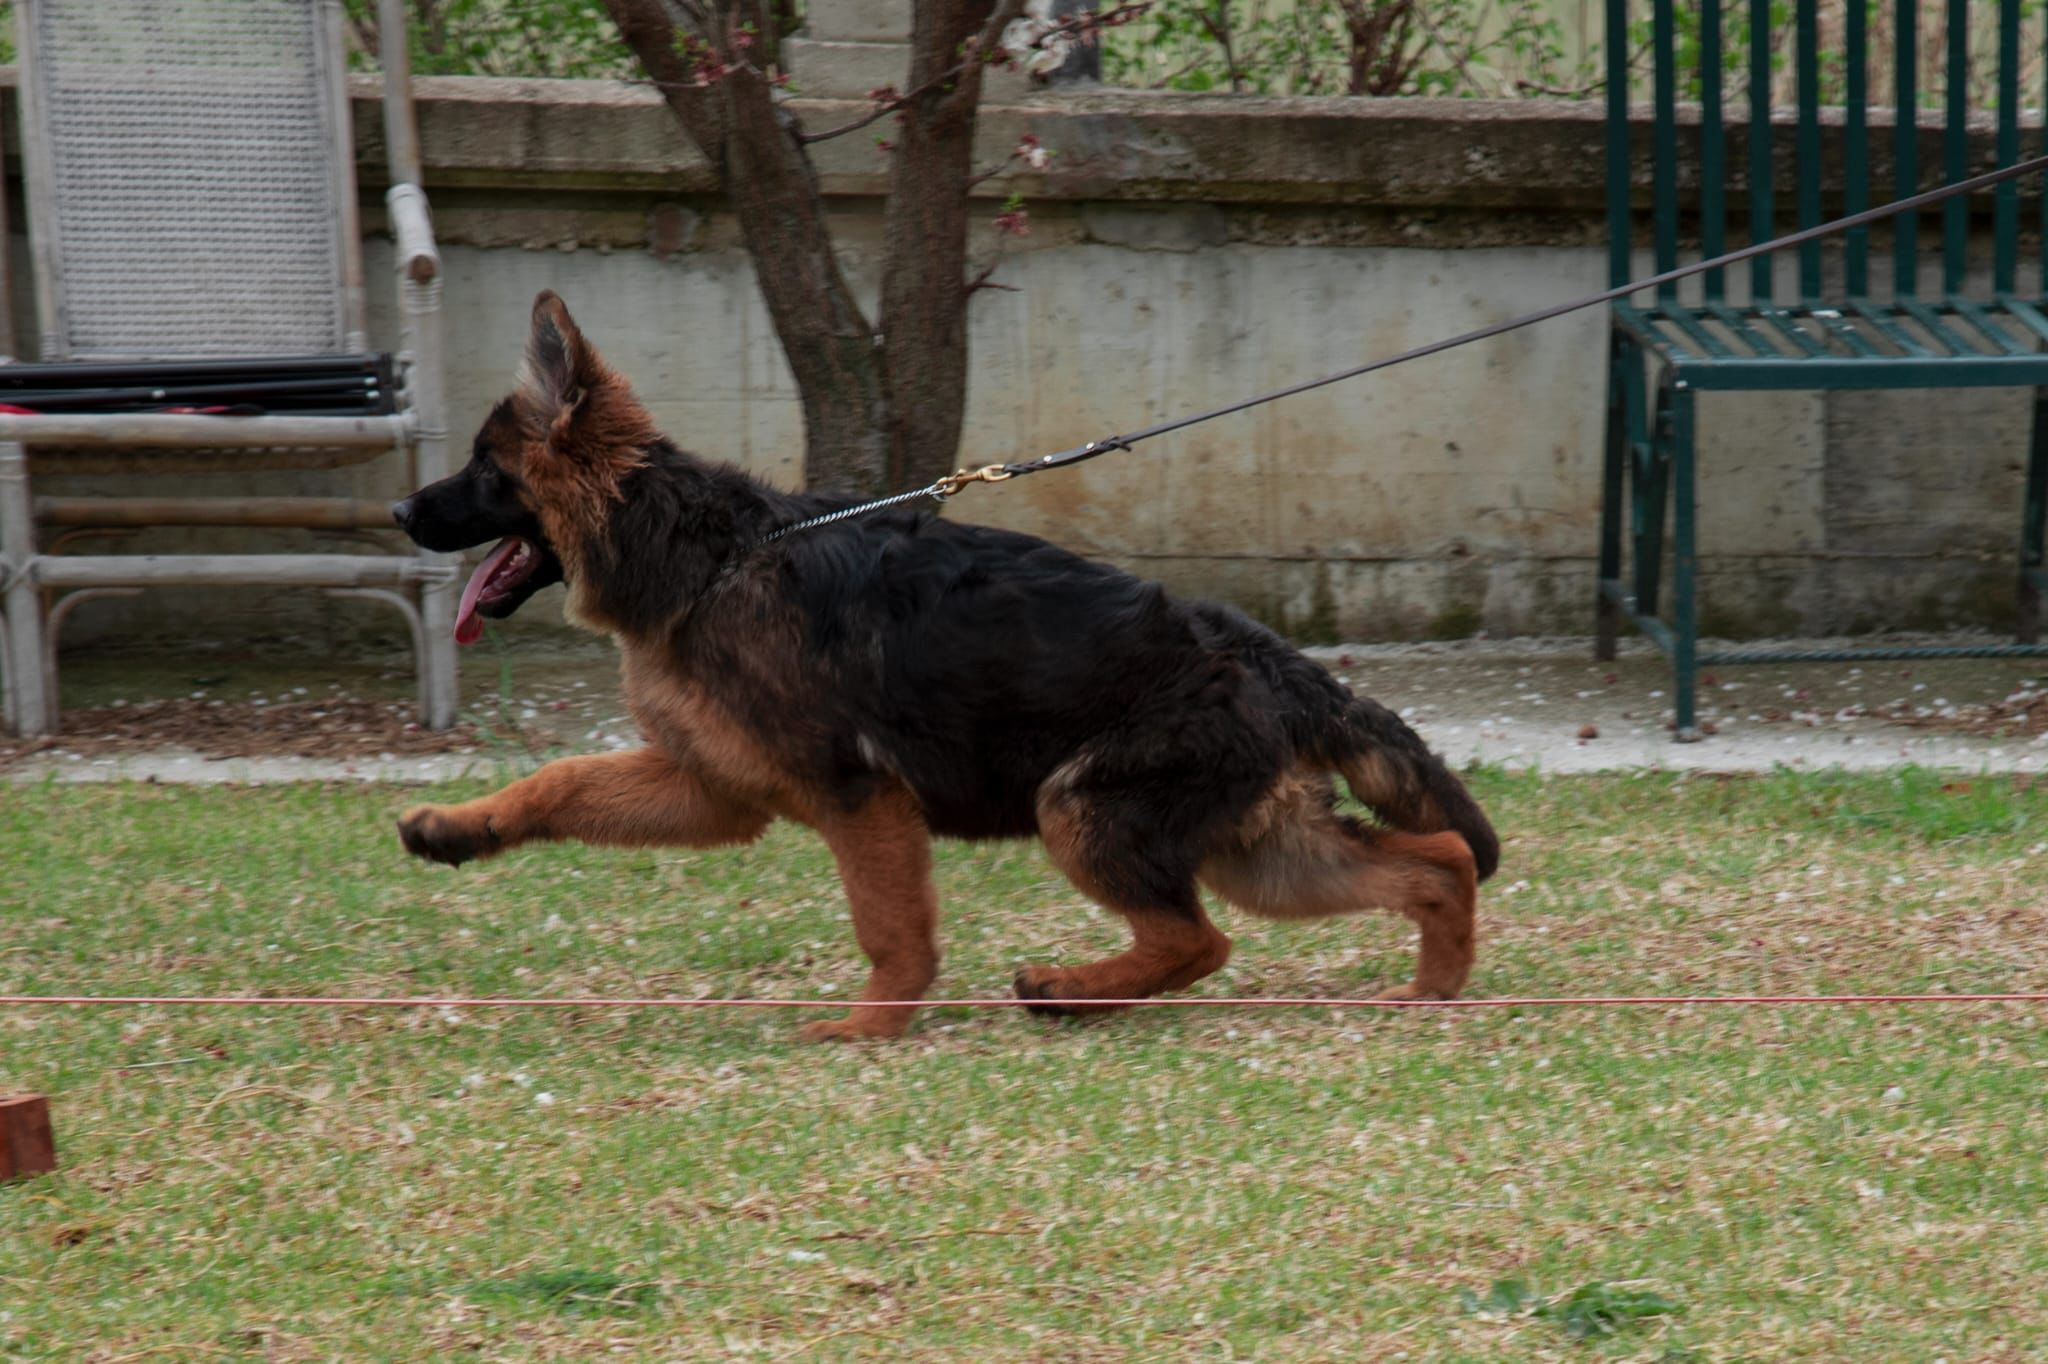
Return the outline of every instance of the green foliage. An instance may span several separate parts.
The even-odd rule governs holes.
[[[1553,0],[1158,0],[1142,19],[1103,31],[1103,77],[1110,84],[1191,92],[1222,91],[1262,94],[1393,94],[1476,98],[1597,95],[1604,86],[1600,11]],[[631,79],[642,74],[600,5],[593,0],[407,0],[415,74]],[[1839,105],[1848,87],[1843,28],[1848,4],[1863,4],[1870,51],[1867,79],[1873,100],[1887,102],[1894,77],[1896,6],[1883,0],[1823,0],[1819,12],[1821,102]],[[1721,27],[1725,99],[1739,111],[1749,87],[1749,6],[1723,1]],[[1996,6],[1974,8],[1969,59],[1971,108],[1996,108]],[[1924,108],[1943,102],[1946,55],[1943,6],[1920,6],[1918,97]],[[1702,47],[1700,0],[1675,0],[1673,37],[1681,100],[1699,100]],[[1771,0],[1771,100],[1784,105],[1794,100],[1792,0]],[[1647,99],[1653,50],[1648,0],[1634,0],[1628,38],[1631,95]],[[357,67],[376,67],[377,0],[344,0]],[[2041,88],[2043,52],[2037,43],[2023,43],[2021,90]],[[0,0],[0,64],[14,61],[14,4]]]
[[[568,1316],[628,1315],[652,1304],[660,1296],[656,1284],[630,1282],[613,1273],[587,1270],[531,1271],[512,1278],[488,1280],[469,1285],[462,1292],[462,1296],[475,1303],[498,1303],[542,1306]]]
[[[622,78],[639,75],[638,68],[601,5],[588,0],[409,0],[411,57],[415,74],[585,78]],[[344,0],[357,51],[353,55],[357,65],[374,66],[379,43],[376,0]]]
[[[1467,1289],[1460,1291],[1460,1302],[1466,1312],[1476,1316],[1504,1318],[1527,1315],[1539,1299],[1524,1279],[1501,1279],[1495,1281],[1486,1295],[1480,1296]]]
[[[1598,1281],[1586,1283],[1569,1293],[1544,1299],[1523,1279],[1501,1279],[1482,1297],[1467,1289],[1460,1293],[1461,1306],[1470,1314],[1496,1319],[1532,1317],[1555,1325],[1576,1342],[1611,1336],[1653,1317],[1675,1314],[1683,1309],[1660,1294],[1628,1286]]]
[[[1864,71],[1869,100],[1889,104],[1895,82],[1898,6],[1885,0],[1825,0],[1816,10],[1818,99],[1823,106],[1845,104],[1848,95],[1847,22],[1851,5],[1862,6],[1867,58]],[[1946,95],[1946,6],[1918,5],[1915,78],[1918,103],[1925,108],[1940,107]],[[1973,9],[1967,57],[1969,104],[1978,111],[1997,107],[1997,5],[1982,5]],[[1788,0],[1772,0],[1769,9],[1769,101],[1776,106],[1797,101],[1795,6]],[[1750,84],[1750,8],[1723,0],[1720,27],[1724,98],[1734,107],[1746,101]],[[1675,0],[1673,7],[1673,48],[1680,100],[1697,101],[1702,95],[1701,71],[1704,48],[1700,0]],[[1647,5],[1637,4],[1629,28],[1632,89],[1638,98],[1646,98],[1654,32]],[[2038,90],[2041,78],[2039,48],[2022,40],[2020,90]],[[2028,23],[2039,8],[2033,0],[2024,0],[2022,18]]]
[[[1387,94],[1493,98],[1531,95],[1590,97],[1604,89],[1604,23],[1600,7],[1543,0],[1195,0],[1160,0],[1143,19],[1104,34],[1104,77],[1113,83],[1188,91],[1223,90],[1267,94]],[[1893,85],[1898,5],[1881,0],[1822,0],[1817,9],[1820,100],[1840,105],[1847,93],[1846,26],[1851,4],[1862,5],[1869,52],[1866,74],[1871,99],[1886,104]],[[1922,5],[1917,8],[1917,96],[1923,107],[1939,107],[1945,92],[1946,6]],[[1971,10],[1968,98],[1973,110],[1997,106],[1997,6],[1980,5]],[[1739,111],[1749,87],[1750,6],[1722,0],[1720,34],[1726,100]],[[1770,0],[1769,99],[1780,106],[1796,99],[1794,7],[1790,0]],[[1680,100],[1699,100],[1702,51],[1701,0],[1674,0],[1673,42]],[[1653,34],[1648,0],[1631,0],[1627,44],[1632,98],[1650,97]],[[2037,39],[2022,39],[2020,89],[2028,92],[2041,87],[2043,55]],[[2025,18],[2032,23],[2039,5],[2028,0]]]
[[[2038,825],[2039,816],[2028,796],[2030,780],[1996,777],[1966,778],[1920,768],[1903,768],[1887,777],[1887,798],[1874,802],[1867,787],[1851,795],[1837,777],[1787,774],[1787,780],[1809,789],[1812,810],[1833,822],[1916,837],[1930,843],[1990,837],[2019,837]]]
[[[1569,32],[1554,0],[1308,0],[1161,0],[1142,20],[1105,32],[1104,78],[1113,83],[1187,91],[1226,90],[1266,94],[1412,94],[1481,97],[1565,91],[1582,94],[1593,76],[1594,34]]]
[[[1536,1307],[1535,1315],[1558,1326],[1573,1340],[1582,1340],[1610,1336],[1652,1317],[1674,1314],[1680,1310],[1676,1304],[1654,1292],[1594,1281]]]
[[[592,0],[407,0],[413,69],[417,75],[460,75],[621,78],[640,74],[601,5]],[[343,0],[351,37],[351,65],[361,69],[375,69],[378,46],[377,0]],[[0,0],[0,65],[16,60],[14,3]]]

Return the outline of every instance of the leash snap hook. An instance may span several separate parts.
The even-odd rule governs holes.
[[[937,500],[944,501],[969,483],[979,482],[994,483],[1008,480],[1015,475],[999,464],[990,464],[974,470],[961,469],[938,480],[933,486],[932,496]]]

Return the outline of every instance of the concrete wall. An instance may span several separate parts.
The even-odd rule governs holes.
[[[1031,130],[1057,153],[1050,172],[1017,181],[1031,207],[1032,235],[1007,241],[1000,279],[1016,291],[980,294],[972,312],[973,377],[963,463],[1023,458],[1327,371],[1602,287],[1599,111],[1584,105],[1233,99],[1096,93],[1051,95],[984,114],[988,161]],[[1018,527],[1245,607],[1302,637],[1364,639],[1588,630],[1602,427],[1605,318],[1592,312],[1191,430],[1083,469],[962,495],[952,515]],[[680,443],[789,485],[799,476],[802,432],[795,392],[752,283],[751,266],[709,176],[650,92],[602,82],[421,81],[423,147],[446,263],[454,427],[465,433],[509,383],[533,293],[555,288]],[[2027,395],[1710,396],[1704,404],[1704,595],[1710,623],[1725,633],[1827,632],[2009,617]],[[347,640],[391,627],[368,607],[259,592],[89,604],[73,619],[73,642],[141,639],[204,610],[213,635],[300,633]],[[819,162],[851,276],[873,296],[886,163],[865,134],[821,145]],[[374,106],[365,97],[357,108],[375,332],[394,338],[378,200],[384,175]],[[327,475],[264,475],[234,486],[398,493],[391,469],[376,467]],[[813,128],[859,113],[860,105],[811,100],[796,106]],[[163,535],[141,543],[191,545],[200,535]],[[989,184],[989,214],[1010,186]]]

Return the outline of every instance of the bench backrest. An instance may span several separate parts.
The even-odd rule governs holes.
[[[1787,130],[1791,140],[1793,225],[1802,228],[2020,160],[2021,81],[2029,63],[2044,66],[2040,34],[2022,46],[2022,0],[1970,4],[1968,0],[1849,0],[1824,7],[1816,0],[1792,0],[1788,25],[1772,30],[1772,0],[1650,0],[1647,6],[1607,0],[1607,191],[1610,279],[1618,285],[1630,279],[1632,146],[1629,123],[1629,55],[1639,36],[1630,22],[1647,8],[1653,103],[1650,173],[1653,245],[1659,273],[1679,263],[1679,103],[1698,101],[1698,234],[1705,257],[1731,247],[1730,179],[1746,188],[1747,242],[1765,241],[1787,229],[1773,195],[1772,161]],[[1854,229],[1843,240],[1843,286],[1852,298],[1868,297],[1886,282],[1871,277],[1872,235],[1892,246],[1889,293],[1904,299],[1920,292],[1922,254],[1933,247],[1916,214],[1902,214],[1889,227]],[[1992,192],[1992,290],[2010,294],[2018,274],[2020,188],[2009,180]],[[1960,292],[1968,269],[1971,204],[1959,196],[1940,206],[1938,273],[1943,293]],[[1992,163],[1972,164],[1971,51],[1973,42],[1997,49],[1985,91],[1993,107]],[[1797,293],[1803,302],[1823,299],[1822,243],[1797,247]],[[1926,127],[1921,65],[1939,54],[1939,128]],[[1775,301],[1772,259],[1766,255],[1748,264],[1753,301]],[[1773,75],[1782,87],[1788,74],[1794,106],[1791,128],[1773,127]],[[1704,275],[1702,289],[1710,301],[1726,295],[1724,271]],[[1839,176],[1840,205],[1823,211],[1824,176]],[[1738,82],[1746,118],[1730,124],[1731,86]],[[1822,114],[1823,104],[1840,107],[1838,135]],[[1674,284],[1659,299],[1676,301]]]
[[[24,155],[43,357],[54,361],[325,354],[365,349],[361,271],[342,17],[335,0],[18,0]]]

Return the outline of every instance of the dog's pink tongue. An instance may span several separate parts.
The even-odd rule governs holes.
[[[477,612],[477,605],[485,586],[522,543],[517,537],[511,537],[499,542],[479,565],[466,584],[460,599],[454,629],[454,638],[461,645],[471,645],[483,636],[483,623]]]

